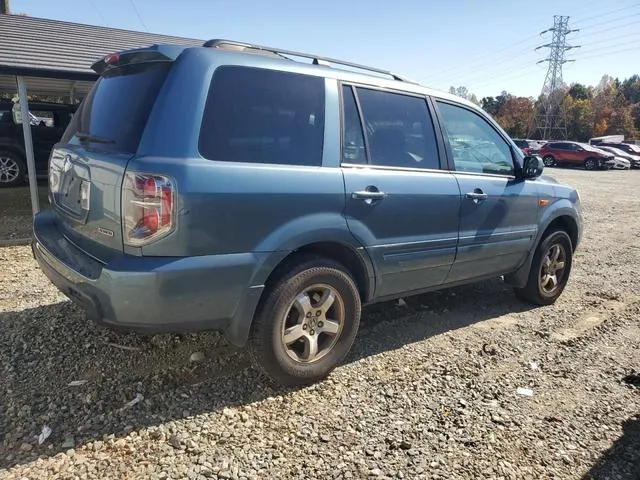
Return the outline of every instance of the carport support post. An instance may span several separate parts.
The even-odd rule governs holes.
[[[26,156],[28,175],[29,185],[33,215],[35,216],[40,210],[39,205],[38,189],[35,166],[34,154],[29,113],[29,109],[26,85],[23,76],[16,76],[17,81],[20,107]]]

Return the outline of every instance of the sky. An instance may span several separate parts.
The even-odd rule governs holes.
[[[640,0],[538,0],[534,2],[519,0],[245,0],[11,0],[11,13],[24,13],[30,16],[201,39],[224,38],[307,52],[387,69],[439,90],[448,90],[450,86],[464,86],[478,97],[499,95],[503,89],[517,96],[538,96],[546,75],[547,63],[535,63],[548,57],[548,49],[534,49],[551,41],[551,33],[539,33],[553,26],[553,15],[570,15],[569,28],[580,30],[568,35],[568,44],[581,46],[566,52],[566,58],[576,60],[563,66],[564,82],[596,85],[604,74],[623,79],[640,72]]]

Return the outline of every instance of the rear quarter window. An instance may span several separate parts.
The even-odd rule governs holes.
[[[202,156],[208,159],[219,161],[316,166],[321,165],[324,130],[324,108],[325,98],[323,78],[293,73],[247,67],[225,66],[218,68],[214,74],[205,106],[199,139],[199,149]]]

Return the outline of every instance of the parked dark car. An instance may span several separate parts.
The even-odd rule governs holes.
[[[564,142],[548,142],[540,149],[539,154],[543,159],[545,166],[566,166],[583,167],[588,170],[601,169],[608,169],[613,167],[613,155],[598,149],[590,145],[576,142],[562,141]]]
[[[528,140],[520,139],[513,139],[513,141],[522,151],[525,155],[531,155],[535,153],[534,149],[532,145]]]
[[[54,144],[59,141],[65,129],[68,125],[76,107],[71,105],[39,102],[29,102],[30,112],[29,118],[34,148],[34,155],[37,175],[43,176],[47,174],[49,155]],[[12,110],[13,102],[0,99],[0,187],[8,187],[18,185],[24,182],[27,176],[27,169],[22,125],[15,122]]]
[[[294,53],[215,39],[199,47],[156,46],[112,54],[93,65],[100,77],[51,155],[49,180],[52,207],[34,218],[34,254],[47,278],[102,325],[145,331],[221,330],[233,345],[247,346],[255,365],[278,383],[303,385],[325,377],[348,354],[358,331],[362,305],[500,276],[525,300],[543,306],[555,302],[567,283],[583,227],[578,191],[541,175],[544,167],[539,156],[525,157],[494,120],[471,102],[423,87],[386,72],[361,66],[353,73],[351,64],[297,52],[294,56],[314,59],[308,63],[281,58]]]

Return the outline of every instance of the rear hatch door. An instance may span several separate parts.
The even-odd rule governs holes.
[[[123,250],[121,219],[121,190],[123,178],[128,162],[135,154],[150,113],[171,67],[171,62],[176,55],[166,55],[155,47],[111,55],[94,66],[102,75],[78,109],[61,140],[53,149],[50,158],[49,183],[52,204],[57,212],[60,229],[75,245],[99,260],[106,261],[115,253]]]

